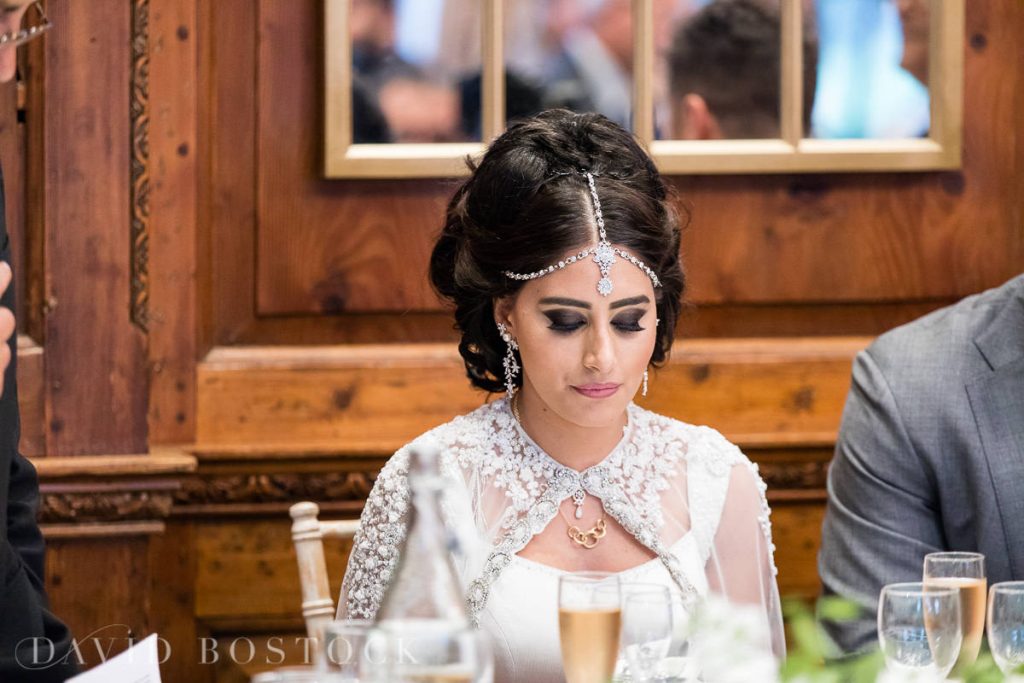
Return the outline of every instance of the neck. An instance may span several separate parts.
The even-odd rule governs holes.
[[[581,471],[602,461],[622,439],[623,429],[628,421],[626,413],[606,426],[583,426],[565,420],[547,406],[528,386],[524,385],[515,398],[522,427],[535,443],[557,462],[574,470]]]

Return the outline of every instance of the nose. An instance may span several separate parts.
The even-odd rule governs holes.
[[[615,351],[611,332],[606,326],[594,325],[587,331],[583,361],[584,366],[602,375],[606,375],[614,368],[615,358]]]

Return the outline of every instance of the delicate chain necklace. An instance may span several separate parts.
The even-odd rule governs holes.
[[[577,526],[571,523],[559,506],[559,512],[568,525],[567,533],[571,540],[580,546],[588,550],[594,548],[597,544],[606,534],[606,523],[603,515],[589,530],[583,531]],[[583,505],[587,494],[581,486],[573,492],[572,496],[576,509],[574,515],[577,519],[581,519],[583,514]],[[518,406],[519,395],[517,391],[510,402],[512,414],[521,428],[523,425]]]

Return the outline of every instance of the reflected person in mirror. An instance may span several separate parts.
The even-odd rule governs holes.
[[[614,571],[623,580],[663,584],[691,609],[713,594],[748,612],[765,648],[781,658],[785,650],[765,487],[752,463],[717,431],[650,412],[632,402],[659,382],[650,371],[665,362],[672,346],[684,287],[678,223],[667,186],[632,134],[600,115],[553,110],[511,125],[470,168],[470,174],[451,198],[430,262],[430,279],[439,296],[452,304],[468,381],[473,387],[501,397],[432,430],[396,453],[380,472],[364,508],[339,599],[339,617],[374,619],[393,573],[409,519],[409,451],[429,441],[442,449],[442,470],[448,482],[444,512],[463,549],[452,559],[465,590],[468,617],[488,634],[494,651],[496,681],[564,681],[559,640],[558,579],[568,571]]]
[[[402,58],[396,51],[396,9],[394,0],[353,0],[349,19],[353,65],[353,140],[357,143],[419,143],[464,141],[466,136],[461,127],[459,92],[454,84],[440,78],[431,78],[421,67]]]
[[[766,0],[713,0],[709,4],[680,24],[673,37],[668,58],[672,128],[670,138],[686,140],[781,138],[780,114],[781,98],[781,29],[779,3]],[[804,91],[802,116],[805,136],[809,136],[811,114],[816,85],[818,44],[812,21],[807,20],[803,29]]]
[[[36,520],[39,497],[38,481],[34,467],[18,450],[20,427],[16,379],[16,345],[12,312],[15,300],[10,263],[9,237],[6,230],[2,183],[0,174],[0,260],[0,284],[3,288],[0,331],[3,342],[3,392],[0,398],[0,534],[0,660],[0,681],[63,681],[75,672],[74,657],[70,657],[71,638],[67,627],[49,612],[44,586],[44,542]],[[40,3],[15,0],[0,0],[0,83],[10,83],[17,76],[16,48],[50,28]],[[52,666],[30,669],[34,664],[53,662]]]
[[[553,36],[558,42],[557,50],[548,58],[543,75],[544,103],[547,108],[565,108],[575,111],[591,111],[600,113],[627,129],[632,123],[633,41],[631,0],[582,0],[575,2],[563,0],[548,6],[549,21],[560,24]],[[655,49],[659,55],[667,47],[669,26],[680,6],[689,6],[688,2],[681,3],[676,0],[652,0]]]

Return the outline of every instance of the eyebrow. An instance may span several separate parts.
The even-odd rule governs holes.
[[[547,297],[540,300],[538,304],[545,305],[560,305],[580,308],[588,310],[592,308],[590,303],[584,301],[561,297]],[[609,308],[614,309],[639,304],[650,303],[650,299],[645,295],[637,296],[619,300],[611,303]]]
[[[548,304],[559,305],[582,308],[585,309],[591,309],[591,305],[587,302],[582,301],[569,298],[559,297],[547,297],[540,300],[539,304],[543,305]]]
[[[638,296],[622,299],[611,303],[609,308],[613,309],[640,304],[650,303],[649,298],[645,295],[640,295]]]

